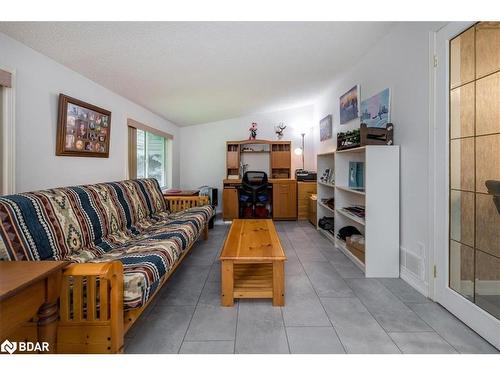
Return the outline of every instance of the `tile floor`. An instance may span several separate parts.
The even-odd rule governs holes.
[[[358,268],[307,222],[277,222],[276,226],[288,257],[286,265],[286,304],[283,308],[272,307],[270,300],[241,300],[233,308],[220,307],[220,278],[217,258],[229,226],[220,222],[209,232],[209,241],[199,241],[171,279],[163,288],[125,338],[125,353],[132,353],[497,353],[497,350],[439,305],[427,299],[400,279],[366,279]]]

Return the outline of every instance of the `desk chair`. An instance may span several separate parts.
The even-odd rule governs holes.
[[[268,183],[268,178],[266,172],[254,171],[246,171],[243,177],[242,183],[239,189],[239,202],[247,206],[245,208],[251,208],[252,213],[252,217],[256,217],[256,206],[260,205],[265,207],[266,203],[269,202]],[[267,216],[266,214],[261,216]]]

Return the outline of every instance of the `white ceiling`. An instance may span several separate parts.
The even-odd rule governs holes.
[[[361,58],[367,49],[389,32],[394,23],[382,22],[61,22],[0,22],[0,31],[23,43],[119,94],[182,126],[209,122],[262,112],[309,104],[319,95],[338,74]]]

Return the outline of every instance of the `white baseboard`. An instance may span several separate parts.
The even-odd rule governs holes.
[[[406,267],[402,266],[400,268],[400,275],[401,279],[408,283],[411,286],[426,297],[428,297],[429,296],[428,283],[423,280],[413,273],[405,268]]]

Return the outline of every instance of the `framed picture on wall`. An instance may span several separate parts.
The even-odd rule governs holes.
[[[339,100],[340,104],[340,124],[344,124],[358,117],[359,115],[358,107],[359,87],[357,84],[341,96]]]
[[[327,116],[320,120],[320,140],[321,142],[326,140],[332,138],[332,116],[331,114]]]
[[[96,157],[109,158],[109,153],[111,118],[111,112],[96,106],[68,96],[61,94],[59,96],[59,106],[57,132],[56,147],[56,155],[63,156]]]
[[[378,127],[382,128],[386,126],[389,121],[390,123],[390,89],[386,87],[386,89],[367,99],[361,102],[361,122],[366,124],[369,127]]]

